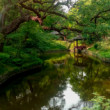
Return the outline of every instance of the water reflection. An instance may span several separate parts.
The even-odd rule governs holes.
[[[53,97],[49,100],[48,105],[46,105],[42,107],[41,106],[41,110],[47,110],[45,109],[50,110],[80,110],[82,108],[81,103],[82,105],[80,97],[77,95],[79,94],[77,94],[72,90],[72,86],[70,84],[68,79],[66,82],[66,88],[61,92],[62,91],[58,91],[58,93]],[[58,85],[61,86],[63,85]]]
[[[81,110],[81,108],[87,105],[91,106],[91,103],[88,103],[88,99],[89,100],[93,97],[92,92],[97,92],[101,95],[105,95],[105,96],[110,98],[110,70],[109,65],[106,65],[96,60],[94,60],[85,56],[86,57],[80,57],[74,58],[72,54],[53,54],[51,55],[46,55],[45,66],[43,70],[41,72],[30,75],[24,78],[21,78],[9,84],[8,83],[8,87],[2,88],[0,92],[0,110]]]

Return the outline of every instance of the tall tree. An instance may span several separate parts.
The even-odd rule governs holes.
[[[69,13],[69,16],[70,20],[73,20],[73,23],[72,24],[74,27],[79,29],[82,30],[82,34],[86,37],[90,37],[89,38],[93,37],[95,39],[100,39],[100,37],[101,37],[108,34],[109,33],[110,25],[110,1],[108,0],[79,0],[76,5],[73,6],[75,7],[72,7]]]

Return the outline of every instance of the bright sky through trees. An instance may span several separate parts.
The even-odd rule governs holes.
[[[67,12],[68,12],[69,8],[67,6],[63,6],[64,11]],[[70,0],[74,3],[79,0]],[[66,0],[62,0],[60,1],[64,1]]]

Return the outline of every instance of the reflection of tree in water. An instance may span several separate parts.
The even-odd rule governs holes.
[[[58,85],[54,85],[56,86],[52,85],[53,87],[54,88],[49,87],[48,87],[48,91],[46,88],[45,90],[42,88],[38,87],[38,85],[34,87],[33,88],[33,92],[32,90],[31,92],[32,88],[29,87],[31,86],[27,84],[29,83],[25,83],[25,86],[24,84],[19,87],[16,85],[16,87],[14,87],[10,90],[8,90],[5,94],[1,94],[0,103],[0,107],[2,107],[5,109],[7,108],[7,105],[9,109],[7,110],[11,110],[12,107],[12,110],[16,107],[21,110],[21,109],[24,110],[24,106],[26,110],[31,110],[29,109],[33,108],[33,110],[38,110],[36,109],[40,110],[40,108],[44,105],[48,105],[48,100],[53,96],[56,94],[58,89],[62,90],[65,88],[61,88],[65,86],[63,86],[59,88],[60,87]],[[58,100],[57,101],[54,97],[53,100],[53,107],[58,107],[56,106],[55,105]],[[59,98],[61,102],[62,105],[63,103],[63,98],[62,101],[60,96]],[[3,106],[5,102],[5,106],[3,107]],[[50,90],[49,88],[50,88],[52,89]],[[33,86],[33,82],[32,85]]]
[[[105,83],[105,78],[106,80],[110,77],[109,70],[110,72],[109,66],[105,66],[104,64],[98,63],[100,62],[84,57],[86,58],[79,58],[79,63],[76,64],[76,58],[75,61],[72,57],[68,57],[68,55],[65,56],[57,59],[50,59],[45,66],[44,70],[43,70],[38,74],[31,75],[19,81],[19,79],[17,82],[13,83],[1,93],[0,94],[0,110],[10,110],[29,110],[31,109],[36,110],[40,110],[42,106],[46,106],[50,110],[60,110],[64,107],[65,103],[65,100],[62,94],[63,90],[65,90],[66,86],[66,82],[67,78],[69,78],[72,85],[72,89],[79,94],[82,99],[86,102],[81,102],[81,104],[75,105],[72,106],[76,108],[80,107],[82,103],[83,103],[83,105],[89,104],[85,100],[91,99],[92,95],[92,93],[96,91],[102,95],[108,95],[110,96],[108,92],[105,92],[106,88],[103,83]],[[82,61],[83,65],[80,64]],[[106,83],[108,83],[107,80]]]
[[[77,60],[79,62],[85,62],[82,64],[88,65],[84,67],[83,65],[83,68],[81,64],[78,66],[79,65],[75,66],[74,64],[73,68],[74,68],[72,72],[71,73],[70,77],[70,81],[73,87],[73,90],[77,92],[84,101],[85,99],[85,101],[92,98],[93,97],[92,93],[95,92],[97,92],[102,95],[109,96],[110,94],[110,93],[107,93],[106,89],[103,84],[105,80],[107,80],[110,76],[109,72],[110,70],[109,66],[103,65],[105,64],[100,63],[97,61],[86,58],[87,59],[81,58],[83,59],[79,58],[79,61]],[[77,64],[79,63],[75,62],[73,63],[77,63]]]
[[[65,99],[62,97],[52,97],[54,98],[50,98],[52,99],[50,100],[48,109],[51,110],[62,110],[60,109],[64,108],[65,103]]]
[[[34,75],[28,77],[22,80],[20,84],[20,81],[19,83],[10,85],[10,88],[8,89],[4,92],[0,94],[0,107],[4,108],[5,109],[6,109],[8,105],[8,110],[18,109],[23,110],[31,110],[29,109],[33,108],[33,110],[40,110],[42,106],[46,105],[51,109],[56,109],[56,110],[61,108],[62,107],[63,107],[65,101],[64,100],[62,95],[61,97],[62,91],[66,88],[66,84],[65,82],[66,78],[66,74],[62,73],[60,73],[62,70],[58,68],[56,70],[56,68],[53,64],[53,67],[42,71],[41,73]],[[51,104],[53,103],[53,106],[49,105],[48,100],[52,97],[54,96],[57,98],[53,98]],[[57,106],[58,101],[60,101],[60,106]],[[5,102],[5,106],[3,107],[3,106]],[[57,91],[58,93],[57,95]]]
[[[78,110],[82,110],[82,108],[87,107],[92,107],[93,105],[93,103],[92,102],[84,101],[79,101],[77,105],[73,105],[70,109],[69,107],[69,110],[74,110],[72,109]]]

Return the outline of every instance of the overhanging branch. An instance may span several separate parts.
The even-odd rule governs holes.
[[[95,16],[90,19],[90,21],[96,20],[95,21],[102,16],[99,16],[102,14],[110,11],[110,7],[109,9],[98,12]]]
[[[37,10],[24,4],[22,3],[19,4],[24,8],[33,12],[38,16],[41,17],[41,16]]]
[[[16,30],[16,28],[17,30],[20,24],[29,20],[30,20],[30,16],[28,15],[26,16],[20,17],[14,20],[12,23],[7,26],[6,26],[3,28],[1,33],[5,34],[5,35],[10,33]]]

